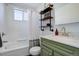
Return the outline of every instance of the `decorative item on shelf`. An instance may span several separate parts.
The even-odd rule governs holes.
[[[54,30],[53,29],[49,30],[53,32]]]
[[[51,24],[49,23],[47,23],[47,26],[51,26]]]
[[[50,17],[50,13],[48,11],[46,14],[45,12],[44,18],[48,17],[49,15]]]
[[[51,10],[53,10],[53,7],[52,9],[53,5],[49,3],[47,8],[45,5],[45,9],[44,10],[40,12],[41,18],[41,30],[44,31],[44,27],[45,28],[49,27],[51,32],[52,31],[54,30],[50,28],[54,25],[51,24],[51,19],[53,19],[53,17],[51,15]],[[46,24],[46,26],[43,26],[43,21],[47,21],[45,20],[49,20],[49,24]],[[46,5],[46,3],[44,4]]]
[[[53,4],[49,4],[51,3],[47,4],[50,6],[48,7],[53,7]]]

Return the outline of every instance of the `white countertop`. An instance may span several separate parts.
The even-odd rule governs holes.
[[[48,38],[47,39],[55,41],[61,43],[72,46],[78,48],[79,48],[79,38],[73,37],[62,36],[58,36],[49,35],[45,36],[41,36],[44,38]]]

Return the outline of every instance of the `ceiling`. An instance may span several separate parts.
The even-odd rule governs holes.
[[[57,9],[58,9],[68,4],[69,3],[54,3],[54,8]]]
[[[36,9],[43,3],[12,3],[12,4],[20,6],[26,8]]]
[[[26,8],[30,8],[35,10],[39,8],[39,7],[43,8],[41,7],[45,4],[43,3],[12,3],[12,4],[20,6]],[[68,3],[54,3],[54,8],[57,9],[67,4]]]

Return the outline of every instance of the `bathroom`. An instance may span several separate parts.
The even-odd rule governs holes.
[[[55,32],[57,28],[58,34],[58,38],[59,36],[62,38],[63,38],[63,36],[66,36],[66,38],[69,37],[67,38],[71,37],[78,38],[79,34],[79,30],[78,25],[79,27],[78,14],[79,16],[78,12],[79,8],[76,7],[79,7],[79,4],[74,3],[76,4],[71,3],[73,4],[67,3],[51,3],[52,6],[53,4],[53,11],[51,11],[51,16],[53,16],[53,19],[51,19],[51,24],[46,27],[42,28],[45,30],[43,31],[41,30],[41,26],[44,25],[46,25],[49,21],[50,20],[46,20],[46,22],[40,21],[41,18],[40,15],[41,10],[43,10],[49,6],[51,4],[49,3],[0,3],[0,35],[2,43],[1,47],[0,48],[0,56],[29,56],[35,55],[37,54],[32,54],[36,52],[31,53],[33,52],[31,52],[32,49],[34,50],[38,50],[40,51],[36,51],[38,55],[39,56],[43,56],[45,53],[41,55],[42,51],[41,53],[41,45],[40,40],[41,42],[41,37],[46,38],[47,38],[46,36],[50,37],[49,35],[55,36]],[[70,9],[72,9],[75,8],[71,12],[72,14],[67,14],[65,13],[70,12],[70,11],[65,12],[61,12],[62,9],[63,11],[65,6],[67,8],[74,7]],[[50,52],[46,52],[49,57],[50,55],[48,54],[52,54]],[[73,16],[73,14],[73,11],[75,12]],[[76,54],[75,52],[75,55],[78,55],[78,53]],[[72,46],[70,43],[70,47]],[[31,48],[34,47],[35,45],[35,47],[36,48]],[[40,23],[43,22],[43,24]],[[64,33],[64,35],[63,34],[61,33]],[[74,41],[77,39],[73,40]],[[59,35],[63,35],[61,36]],[[75,43],[74,45],[76,45]],[[76,48],[78,48],[77,46]],[[77,20],[74,20],[75,19]],[[51,30],[53,31],[50,31]]]

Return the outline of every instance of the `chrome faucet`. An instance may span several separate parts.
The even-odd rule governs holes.
[[[62,27],[61,31],[62,35],[67,36],[71,36],[72,35],[71,32],[67,32],[65,27]]]
[[[0,34],[0,35],[2,43],[7,43],[9,41],[4,40],[6,41],[2,41],[2,37],[6,34],[3,32],[1,33]]]
[[[66,29],[67,28],[63,27],[62,28],[63,33],[66,33]]]
[[[66,28],[64,27],[62,27],[61,32],[62,30],[62,35],[66,35]]]

